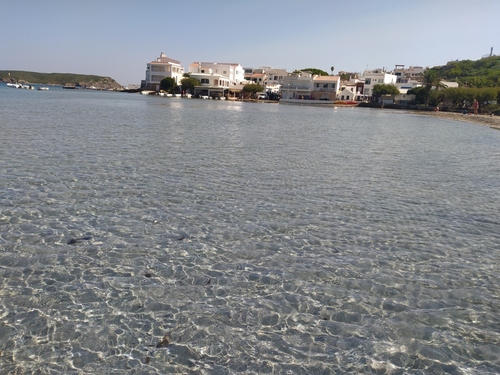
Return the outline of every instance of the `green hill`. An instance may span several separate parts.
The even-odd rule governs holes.
[[[491,56],[474,61],[470,60],[452,61],[443,66],[433,67],[432,69],[437,71],[441,79],[449,81],[454,81],[459,82],[461,86],[480,88],[485,87],[500,87],[500,56]]]
[[[72,74],[68,73],[42,73],[25,71],[1,70],[0,73],[0,81],[5,82],[36,83],[54,85],[71,85],[92,86],[100,88],[117,89],[122,87],[113,78],[93,75]]]

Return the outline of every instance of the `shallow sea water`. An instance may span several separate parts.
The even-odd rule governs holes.
[[[500,132],[486,127],[390,111],[349,108],[323,108],[150,97],[141,95],[54,89],[43,91],[16,90],[0,85],[0,374],[500,374]]]

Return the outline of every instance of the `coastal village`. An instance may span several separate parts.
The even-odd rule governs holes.
[[[226,100],[321,106],[354,106],[392,109],[415,110],[421,113],[438,115],[456,120],[474,122],[500,129],[500,92],[497,87],[498,71],[495,67],[500,59],[491,52],[476,61],[450,61],[445,66],[431,67],[396,65],[392,70],[382,68],[357,72],[335,71],[333,65],[328,72],[315,68],[306,68],[289,72],[285,69],[262,66],[258,67],[245,67],[238,63],[214,62],[192,62],[185,70],[180,61],[169,57],[163,52],[156,58],[146,64],[145,75],[140,84],[123,86],[109,77],[57,73],[51,74],[17,71],[0,71],[0,81],[11,87],[44,90],[48,90],[50,85],[60,85],[65,89],[85,89],[126,92],[160,96]],[[437,70],[448,72],[439,77]]]
[[[407,93],[411,89],[422,85],[422,77],[425,69],[420,66],[414,66],[396,65],[392,72],[383,68],[365,71],[361,74],[357,73],[339,72],[335,75],[333,66],[331,70],[331,75],[318,75],[305,71],[288,72],[284,69],[278,69],[271,67],[260,67],[256,68],[244,67],[238,63],[208,62],[194,62],[190,64],[187,73],[179,61],[171,58],[162,52],[159,57],[147,64],[145,77],[140,86],[140,91],[145,94],[164,94],[160,88],[161,81],[167,77],[173,79],[177,85],[181,85],[181,81],[186,73],[199,82],[192,92],[184,92],[180,94],[204,98],[221,99],[240,99],[244,86],[248,84],[258,84],[264,89],[258,94],[255,99],[272,99],[279,98],[281,103],[300,104],[356,104],[360,102],[372,100],[374,86],[378,84],[389,84],[394,85],[399,89],[399,94],[394,96],[383,96],[380,101],[390,103],[405,104],[413,100],[414,96]],[[459,87],[457,82],[441,82],[447,87]]]

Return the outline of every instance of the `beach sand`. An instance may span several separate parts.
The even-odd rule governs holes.
[[[470,122],[491,127],[492,128],[500,130],[500,116],[480,115],[468,114],[464,114],[452,112],[442,112],[440,111],[434,112],[412,111],[413,114],[428,116],[433,116],[442,118],[446,118],[452,120]]]

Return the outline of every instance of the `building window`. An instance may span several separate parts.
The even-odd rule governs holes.
[[[203,78],[199,81],[203,84],[208,84],[209,83],[209,79]]]
[[[371,78],[366,78],[365,80],[365,84],[370,85],[371,83]]]
[[[319,83],[318,84],[317,82],[316,87],[319,88]]]
[[[336,88],[336,84],[334,82],[332,85],[332,89],[335,89]]]
[[[201,73],[205,73],[205,70],[203,69],[202,68]]]

